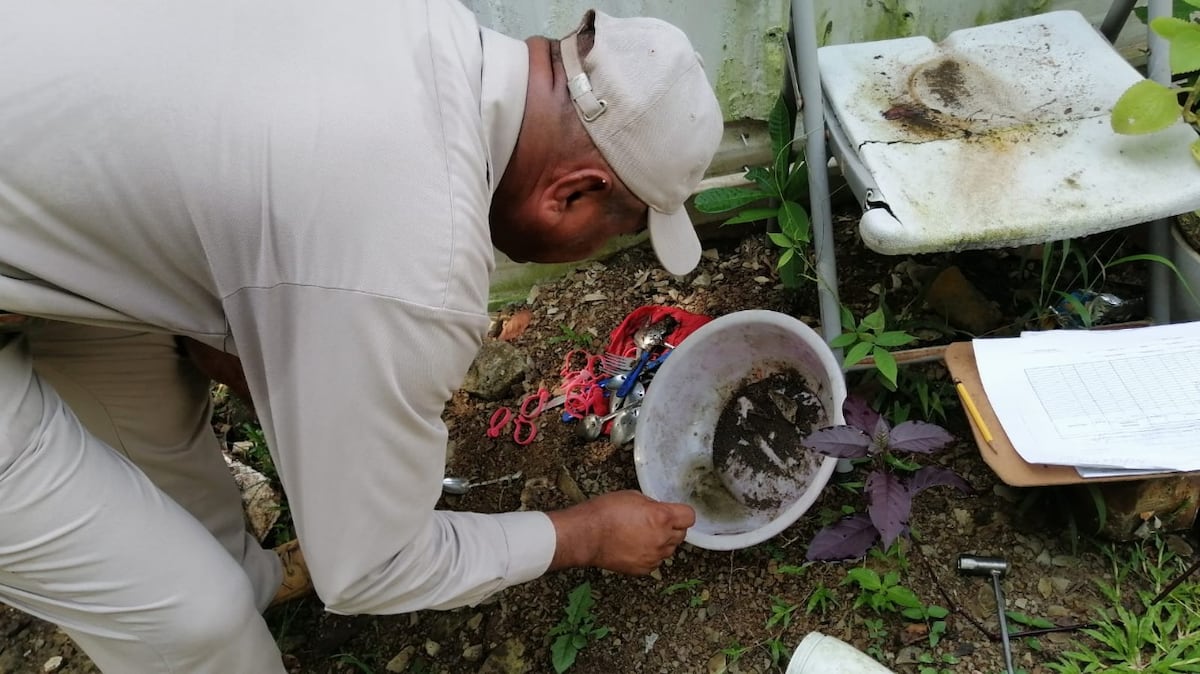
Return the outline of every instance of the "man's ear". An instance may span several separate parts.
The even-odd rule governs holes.
[[[596,197],[606,196],[613,188],[613,180],[607,172],[597,168],[581,168],[563,175],[550,184],[544,192],[541,210],[554,221],[565,216],[582,201],[590,201]]]

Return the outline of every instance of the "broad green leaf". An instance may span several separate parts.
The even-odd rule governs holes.
[[[765,194],[769,194],[775,196],[778,190],[774,177],[771,172],[765,167],[758,166],[747,169],[745,177],[759,187]]]
[[[780,232],[768,232],[768,237],[772,243],[776,245],[777,247],[790,250],[794,244],[793,240],[785,234]]]
[[[847,572],[847,580],[852,581],[859,585],[863,589],[871,591],[876,591],[882,589],[882,582],[877,572],[871,569],[863,567],[857,567]]]
[[[878,334],[875,343],[881,346],[890,347],[903,346],[912,342],[915,338],[907,333],[899,331],[886,331]]]
[[[862,328],[875,332],[881,331],[885,326],[885,317],[882,308],[877,309],[864,317],[861,323]]]
[[[1152,80],[1142,80],[1132,86],[1123,93],[1114,106],[1110,120],[1112,128],[1117,133],[1131,135],[1150,133],[1167,128],[1179,119],[1182,108],[1178,102],[1175,91]]]
[[[1185,19],[1174,17],[1160,17],[1150,22],[1150,28],[1156,33],[1167,40],[1171,40],[1176,36],[1185,31],[1193,30],[1194,24]]]
[[[856,364],[866,357],[873,345],[865,342],[858,342],[848,351],[844,359],[843,367],[848,368]]]
[[[757,188],[725,187],[719,187],[706,190],[696,195],[694,202],[697,210],[706,213],[719,213],[735,209],[770,196]]]
[[[936,619],[940,619],[948,616],[949,612],[948,610],[940,606],[934,605],[927,607],[926,612],[929,617]]]
[[[840,305],[839,310],[842,327],[847,330],[851,331],[855,331],[857,325],[850,309],[844,305]]]
[[[809,183],[808,169],[805,161],[800,160],[792,164],[786,183],[783,189],[783,198],[789,200],[799,202],[803,201],[808,195]]]
[[[1196,8],[1200,10],[1200,0],[1176,0],[1176,6],[1179,2],[1183,2]]]
[[[790,247],[782,252],[776,267],[780,269],[787,267],[788,264],[792,262],[795,254],[795,249]]]
[[[1178,75],[1200,70],[1200,25],[1190,24],[1191,30],[1180,33],[1170,40],[1169,56],[1172,74]]]
[[[802,206],[794,202],[785,200],[779,208],[779,220],[781,230],[785,233],[794,241],[807,243],[810,239],[810,225],[809,216]]]
[[[784,97],[780,96],[776,100],[775,104],[768,118],[768,131],[773,158],[774,176],[775,180],[782,180],[786,178],[788,166],[790,162],[790,150],[793,131],[791,117],[791,112]]]
[[[858,341],[858,337],[857,333],[847,332],[836,337],[828,343],[831,348],[843,348],[852,344]]]
[[[886,350],[880,347],[874,347],[873,354],[876,367],[885,380],[895,386],[898,369],[897,363],[893,355]]]
[[[777,209],[773,208],[750,208],[742,211],[738,214],[723,222],[722,226],[770,219],[776,217],[777,213]]]
[[[577,649],[573,648],[571,635],[562,635],[554,641],[551,648],[552,656],[552,664],[555,670],[559,674],[565,672],[574,664],[577,653]]]
[[[771,144],[772,153],[777,154],[790,143],[792,132],[791,115],[786,101],[783,96],[778,96],[768,118],[768,132]]]
[[[888,599],[895,604],[907,608],[921,608],[921,603],[913,591],[908,588],[898,585],[888,588],[887,593]]]

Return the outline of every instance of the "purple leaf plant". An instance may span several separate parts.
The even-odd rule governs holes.
[[[910,475],[897,475],[888,459],[896,454],[932,454],[950,444],[954,438],[947,430],[935,424],[919,421],[907,421],[893,427],[861,398],[850,395],[842,407],[847,424],[828,427],[811,433],[802,443],[810,450],[827,456],[850,459],[870,458],[871,470],[866,479],[864,492],[868,501],[867,512],[854,514],[821,530],[810,543],[806,558],[811,561],[826,561],[862,557],[878,539],[886,550],[900,536],[907,535],[913,497],[925,489],[936,486],[952,486],[964,494],[973,491],[968,483],[951,470],[937,466],[923,466]]]

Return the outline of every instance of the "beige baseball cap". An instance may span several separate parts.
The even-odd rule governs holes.
[[[577,111],[593,142],[624,184],[649,207],[648,226],[653,247],[663,267],[673,274],[686,274],[696,267],[701,253],[700,242],[684,205],[703,177],[719,145],[723,130],[723,114],[703,69],[701,58],[681,29],[654,18],[615,18],[590,9],[577,29],[561,41],[562,58],[570,92]],[[594,29],[593,46],[586,56],[579,57],[578,34]]]

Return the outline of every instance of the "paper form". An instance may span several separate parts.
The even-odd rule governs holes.
[[[1200,470],[1200,322],[1104,331],[1057,330],[1018,338],[973,340],[973,346],[982,384],[991,405],[1018,454],[1027,462],[1103,468],[1175,470]]]

